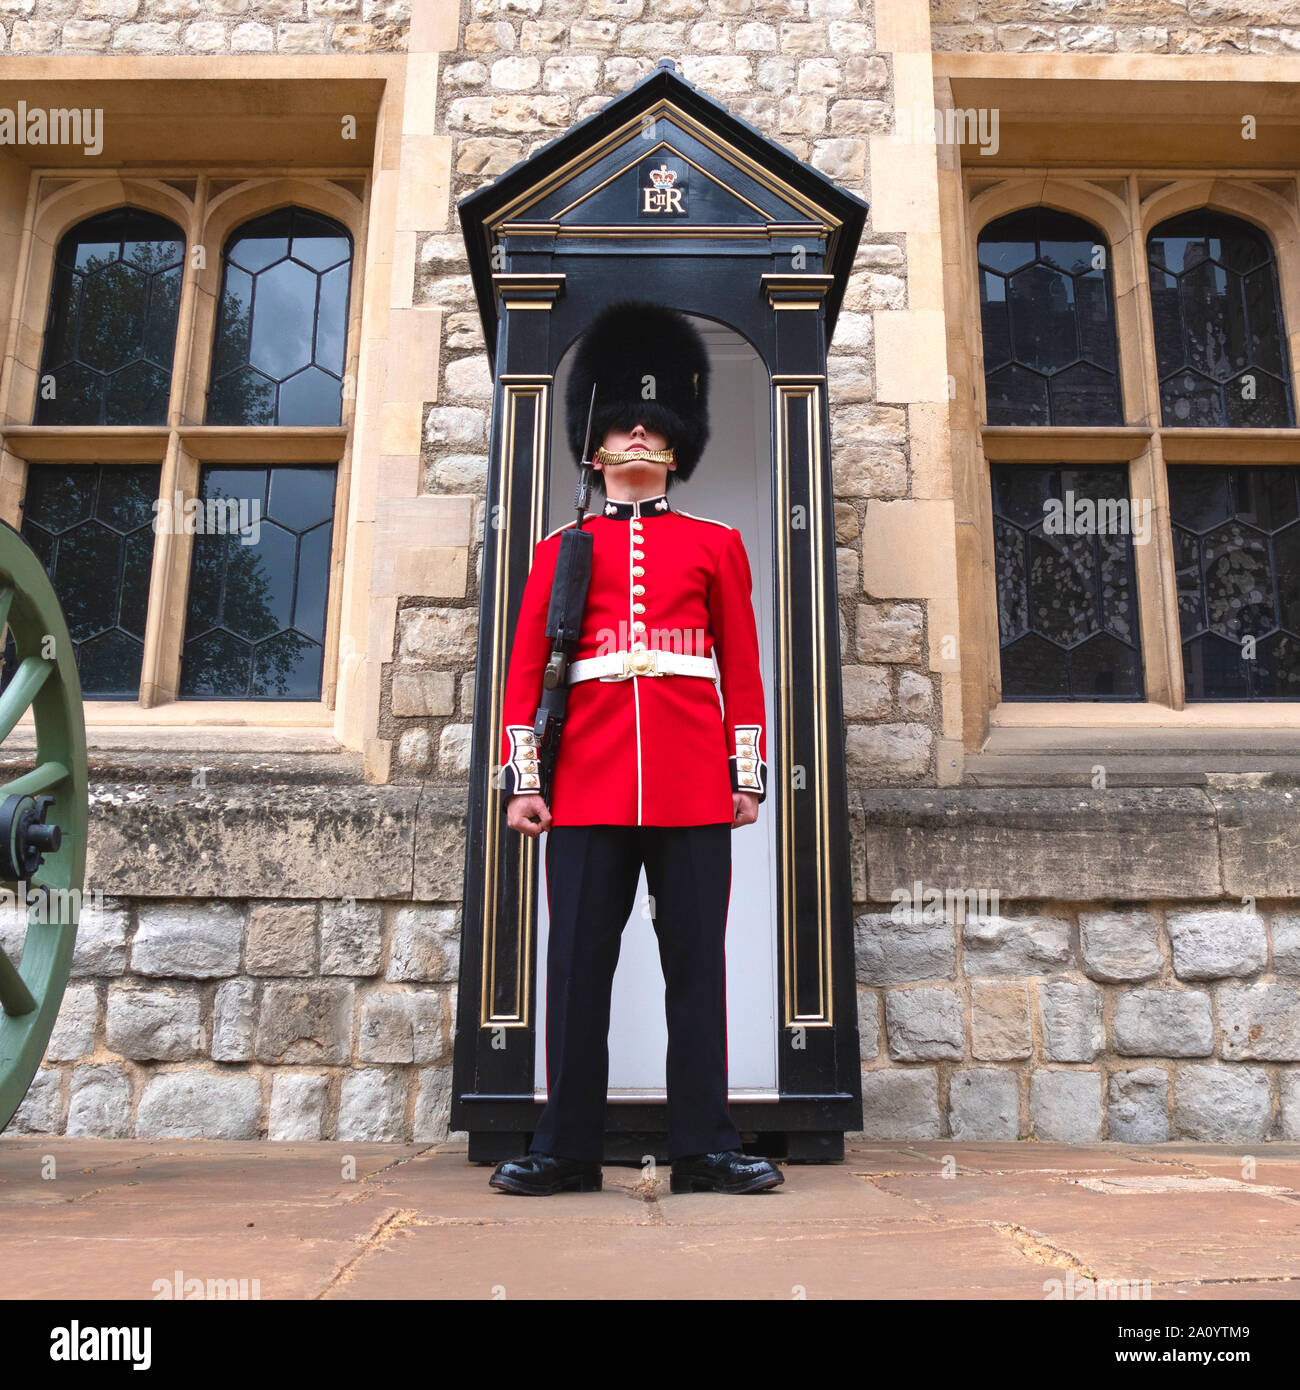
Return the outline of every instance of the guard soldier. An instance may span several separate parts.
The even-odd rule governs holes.
[[[597,389],[590,430],[606,501],[583,522],[594,534],[590,580],[548,806],[544,800],[533,725],[550,648],[545,625],[563,526],[538,543],[522,599],[504,694],[501,783],[510,827],[532,837],[548,831],[545,857],[549,906],[546,1053],[548,1100],[526,1156],[499,1164],[489,1183],[506,1192],[536,1196],[601,1188],[611,989],[622,937],[644,864],[666,987],[668,1141],[673,1191],[757,1192],[781,1184],[784,1175],[766,1160],[747,1155],[728,1111],[724,940],[731,881],[731,832],[755,821],[765,794],[765,714],[750,568],[739,530],[672,507],[666,490],[691,475],[708,439],[708,356],[702,337],[681,313],[650,303],[625,301],[599,315],[579,344],[565,401],[569,443],[580,464],[593,386]]]

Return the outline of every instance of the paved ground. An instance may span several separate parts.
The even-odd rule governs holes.
[[[1300,1298],[1300,1145],[1264,1144],[1243,1172],[1243,1150],[1201,1145],[1158,1146],[930,1143],[852,1145],[842,1166],[785,1166],[786,1184],[775,1192],[750,1196],[670,1195],[664,1169],[653,1186],[635,1169],[606,1166],[603,1192],[530,1199],[497,1194],[486,1186],[491,1168],[468,1165],[463,1149],[447,1146],[0,1138],[0,1298],[154,1298],[158,1280],[255,1279],[262,1299],[652,1297],[1043,1299],[1053,1291],[1080,1298],[1089,1279],[1149,1282],[1153,1300]]]

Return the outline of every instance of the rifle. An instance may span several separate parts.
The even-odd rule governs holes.
[[[546,631],[553,644],[543,677],[543,692],[533,726],[539,765],[540,794],[549,807],[552,781],[566,714],[569,689],[567,678],[569,664],[578,642],[592,570],[593,536],[582,528],[590,495],[591,459],[591,436],[597,387],[593,385],[579,478],[576,491],[577,525],[562,534],[549,604]]]

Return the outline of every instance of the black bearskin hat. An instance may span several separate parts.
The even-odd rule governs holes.
[[[709,438],[707,399],[710,365],[704,339],[681,312],[647,301],[625,301],[610,306],[597,317],[580,340],[566,390],[566,419],[569,442],[575,460],[580,463],[593,384],[597,386],[591,448],[593,453],[611,429],[631,430],[637,422],[664,436],[675,451],[676,469],[668,473],[668,482],[688,480]],[[653,377],[653,396],[644,395],[646,377]]]

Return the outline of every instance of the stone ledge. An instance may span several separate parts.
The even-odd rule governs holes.
[[[1287,825],[1282,808],[1300,804],[1300,793],[1263,787],[1216,792],[1193,788],[1116,789],[1100,792],[1056,788],[952,789],[863,789],[850,793],[850,808],[864,817],[868,901],[889,902],[894,889],[920,881],[928,887],[996,890],[1005,898],[1080,901],[1140,901],[1153,898],[1206,900],[1245,895],[1283,897],[1300,890],[1300,826],[1293,810]]]
[[[155,783],[148,785],[100,784],[92,785],[86,886],[112,896],[217,898],[356,898],[456,902],[461,898],[467,793],[462,789],[411,785],[319,784],[238,784],[204,788]]]

